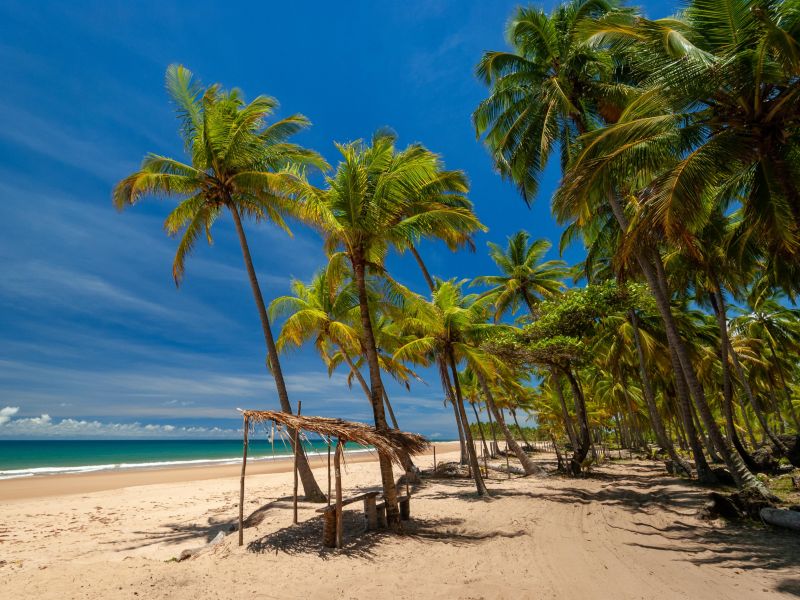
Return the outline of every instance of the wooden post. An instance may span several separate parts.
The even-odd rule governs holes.
[[[328,506],[332,505],[331,504],[331,448],[330,437],[328,440],[328,450],[327,473],[328,492],[327,494]]]
[[[293,524],[298,524],[298,475],[299,437],[299,429],[295,429],[294,434],[294,460],[293,473],[294,477],[293,488]],[[300,416],[301,412],[301,401],[298,401],[297,415]]]
[[[434,475],[435,475],[437,471],[436,452],[436,446],[434,443],[433,448],[433,467]]]
[[[342,443],[341,439],[337,439],[337,446],[334,461],[336,496],[336,547],[340,549],[343,541],[342,510],[342,496],[341,475],[340,462],[342,451]]]
[[[248,438],[249,420],[247,416],[244,416],[243,421],[244,434],[243,435],[243,457],[240,482],[239,516],[239,534],[238,545],[243,546],[244,497],[246,465],[248,446]]]

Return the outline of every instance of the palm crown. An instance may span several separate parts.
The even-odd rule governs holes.
[[[299,173],[307,166],[324,167],[325,163],[319,155],[286,140],[310,124],[303,115],[293,115],[267,125],[266,120],[279,105],[274,98],[259,96],[247,104],[238,90],[225,91],[215,84],[203,90],[187,68],[174,64],[167,69],[166,83],[181,122],[181,135],[191,160],[187,163],[155,154],[148,154],[139,170],[118,183],[113,192],[114,203],[118,210],[135,203],[144,196],[150,195],[182,198],[180,202],[167,218],[164,225],[169,235],[181,235],[173,266],[173,275],[177,284],[183,276],[186,258],[202,233],[211,243],[211,227],[226,207],[237,218],[244,216],[259,220],[267,219],[285,228],[284,216],[293,211],[291,191]]]

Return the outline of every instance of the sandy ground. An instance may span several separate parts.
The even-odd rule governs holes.
[[[349,529],[343,551],[321,550],[321,523],[314,506],[301,503],[300,526],[291,526],[291,473],[261,473],[248,478],[246,514],[261,509],[262,523],[245,530],[245,546],[239,548],[235,532],[209,553],[181,563],[170,561],[184,549],[198,546],[236,523],[239,478],[195,470],[195,481],[178,472],[175,481],[96,491],[88,478],[81,494],[33,497],[1,490],[13,482],[0,482],[0,598],[176,598],[376,598],[697,599],[791,598],[800,596],[800,535],[700,521],[694,516],[704,501],[703,489],[665,476],[657,464],[634,462],[605,464],[589,478],[511,478],[495,472],[489,482],[492,499],[477,499],[468,480],[428,480],[415,493],[404,534],[361,533],[363,519],[357,506],[345,512]],[[349,462],[343,476],[347,494],[374,486],[380,480],[376,462]],[[315,470],[322,487],[326,486],[325,468]],[[416,463],[429,469],[432,457],[423,456]],[[441,448],[438,459],[454,458]]]

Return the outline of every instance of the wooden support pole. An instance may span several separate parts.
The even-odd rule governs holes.
[[[433,467],[434,475],[435,475],[437,471],[436,452],[436,446],[434,443],[433,448]]]
[[[243,546],[243,533],[244,511],[245,476],[246,470],[246,465],[248,446],[248,438],[249,420],[247,416],[244,416],[243,421],[243,428],[244,432],[243,437],[243,458],[241,471],[240,484],[239,515],[239,532],[238,545]]]
[[[342,495],[341,474],[340,461],[343,448],[341,439],[337,439],[337,446],[334,461],[336,496],[336,506],[335,510],[336,516],[336,546],[338,549],[342,548],[343,542],[342,506]]]
[[[327,481],[328,485],[327,490],[327,494],[328,506],[332,505],[331,504],[331,448],[330,437],[328,440],[328,449],[327,472]]]
[[[300,450],[299,449],[299,429],[294,429],[294,460],[293,473],[294,477],[293,488],[293,524],[298,524],[298,459]],[[301,413],[301,401],[298,401],[297,414],[299,417]]]

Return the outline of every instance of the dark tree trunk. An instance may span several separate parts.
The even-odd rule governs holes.
[[[292,414],[289,398],[267,312],[263,297],[254,267],[243,225],[237,208],[231,200],[228,205],[234,221],[253,295],[260,318],[263,334],[267,348],[267,366],[274,379],[282,412]],[[302,447],[298,453],[298,471],[304,490],[305,499],[312,502],[325,502],[326,498],[316,481]],[[293,430],[289,430],[289,438],[295,452],[294,445],[295,435]]]
[[[362,344],[367,360],[370,378],[370,401],[372,406],[376,430],[381,431],[389,431],[385,415],[384,406],[383,388],[376,344],[372,327],[366,283],[365,260],[360,254],[350,255],[358,292],[362,330]],[[391,460],[380,453],[379,462],[386,507],[387,521],[391,527],[396,528],[400,526],[400,516]]]
[[[584,395],[579,383],[569,367],[562,370],[570,384],[574,398],[574,402],[579,431],[578,438],[578,445],[574,448],[573,455],[571,459],[571,470],[574,475],[580,474],[585,460],[590,449],[591,440]]]
[[[552,382],[556,389],[561,409],[567,435],[573,450],[578,447],[578,442],[573,425],[566,403],[560,379],[557,372],[553,367],[550,370]]]

